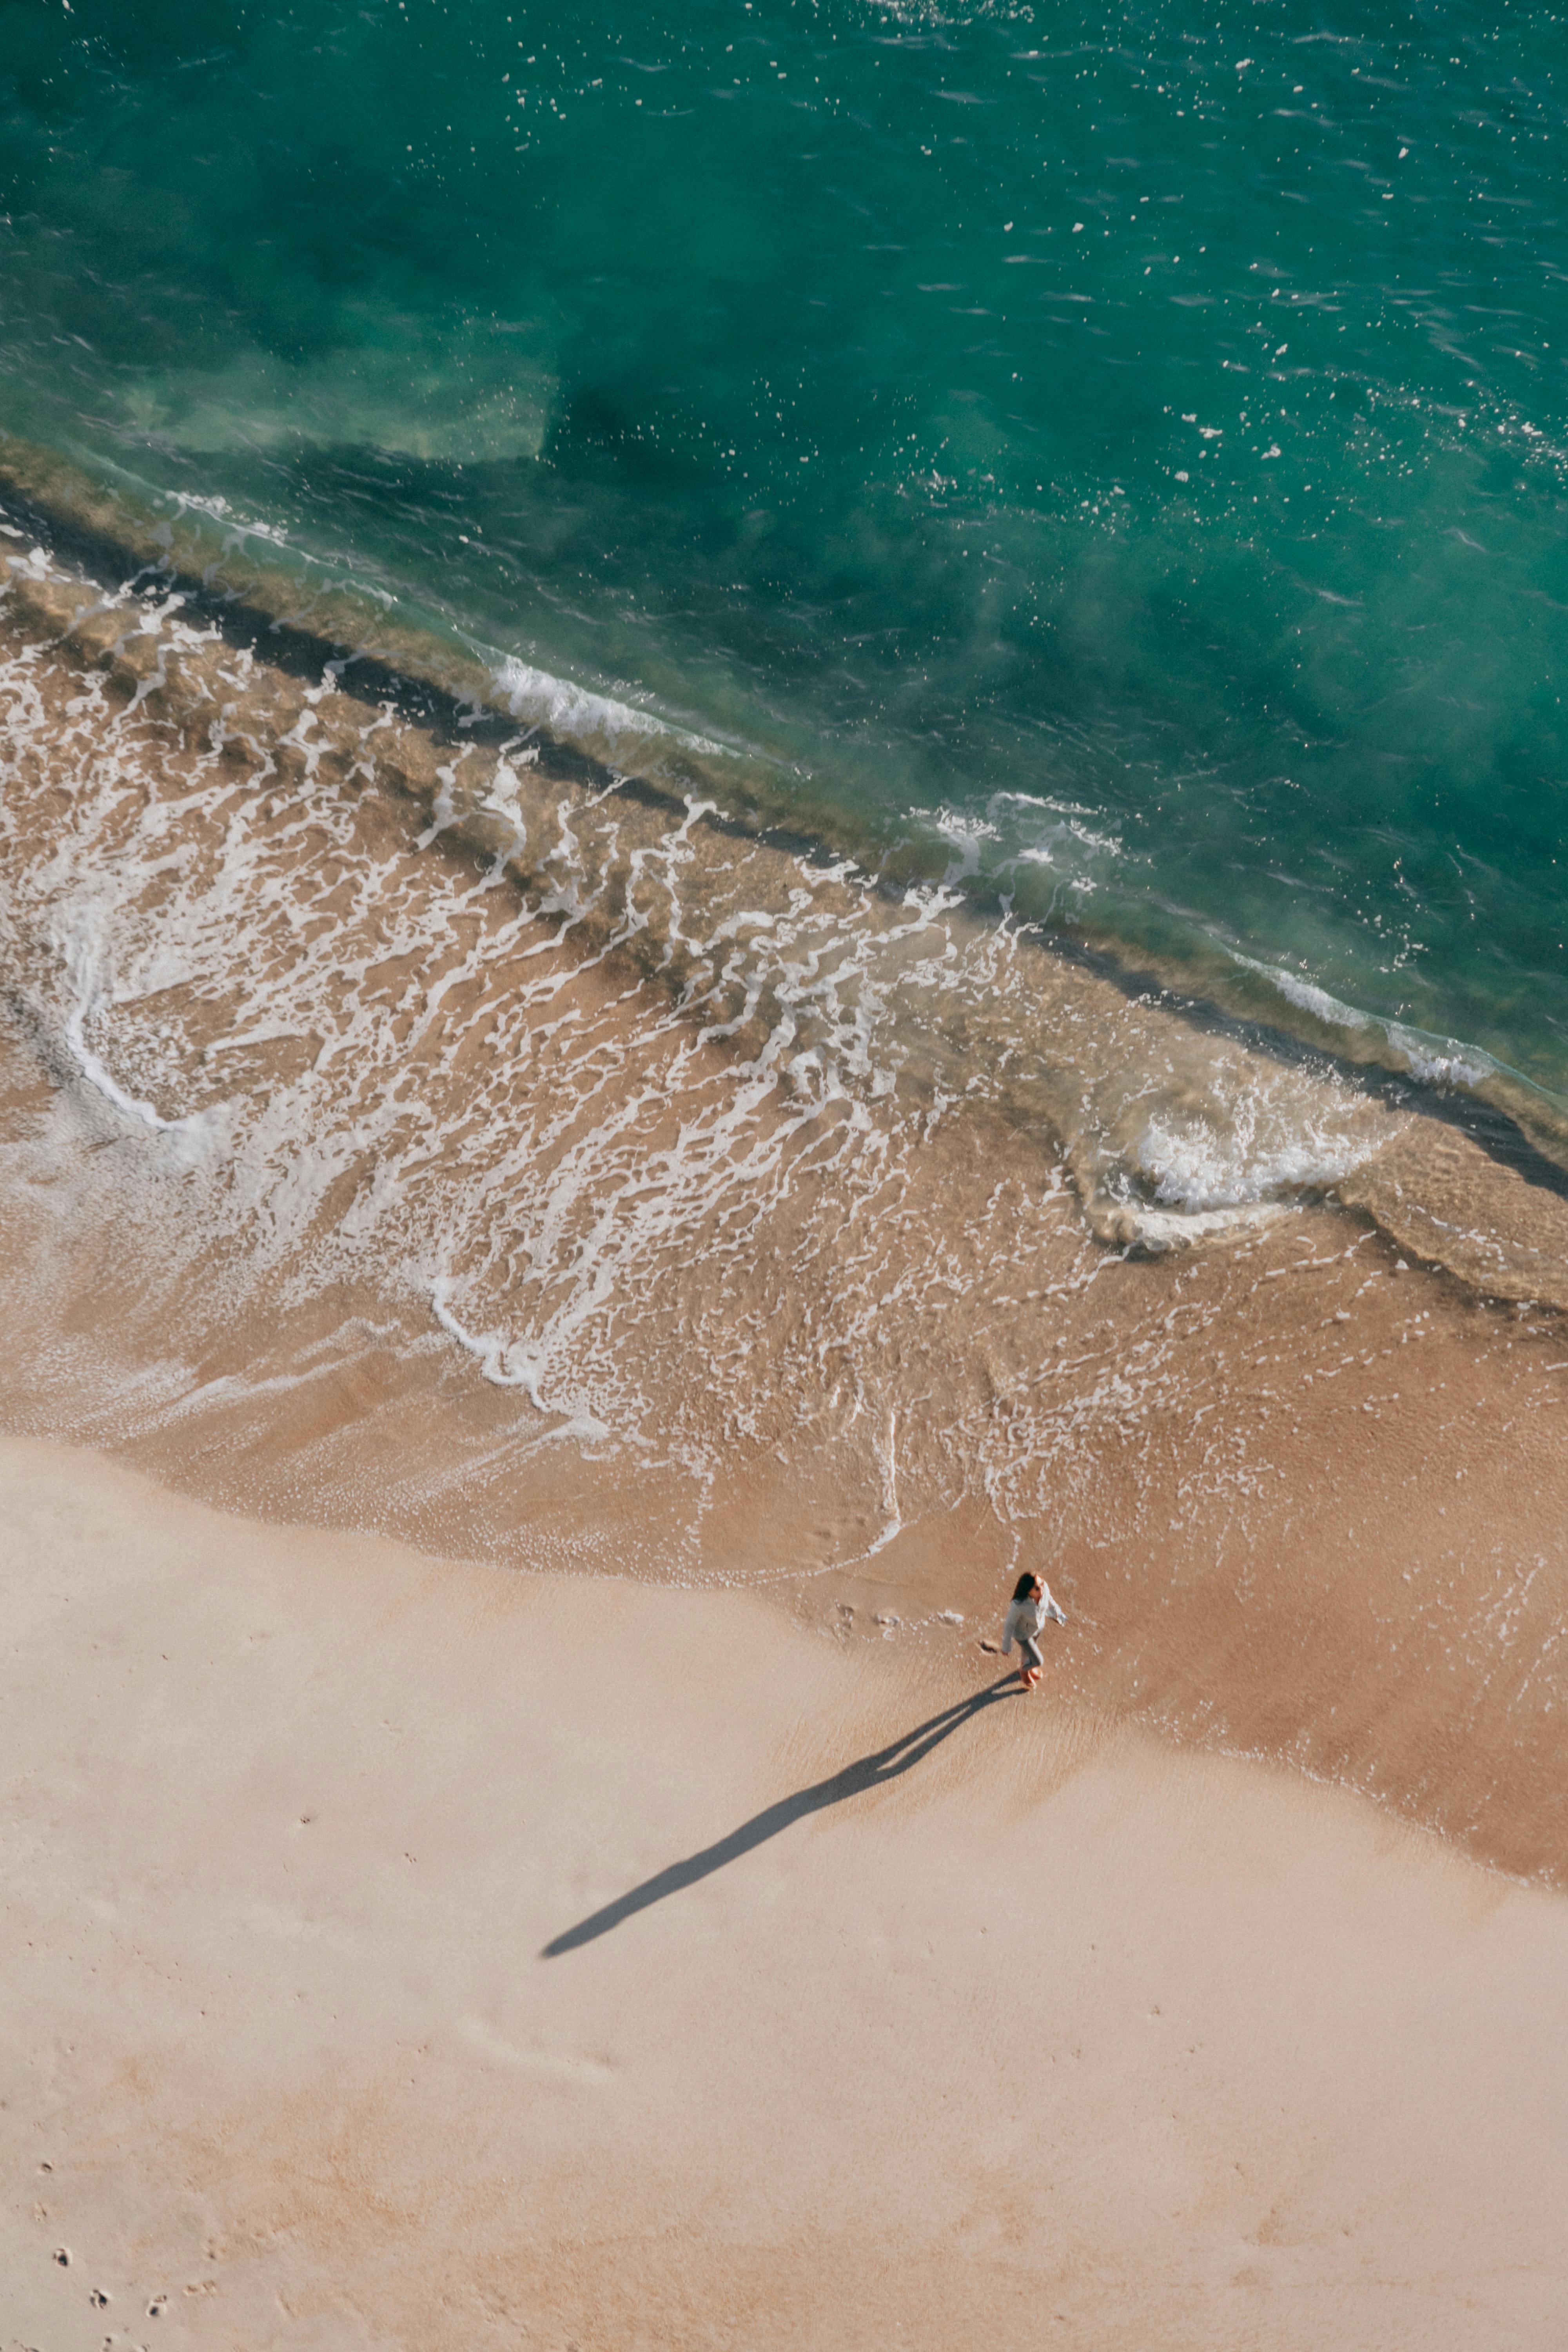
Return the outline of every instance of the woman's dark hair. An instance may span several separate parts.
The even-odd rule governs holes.
[[[1031,1597],[1034,1589],[1039,1580],[1034,1572],[1026,1572],[1019,1580],[1013,1597],[1015,1602],[1021,1601]]]

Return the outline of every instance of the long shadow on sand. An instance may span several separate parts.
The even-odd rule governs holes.
[[[912,1769],[942,1742],[991,1705],[1022,1691],[1012,1672],[906,1733],[882,1749],[852,1763],[830,1778],[775,1802],[708,1848],[672,1864],[555,1937],[543,1948],[541,1958],[556,1958],[597,1939],[639,1912],[708,1876],[814,1812],[880,1787]]]

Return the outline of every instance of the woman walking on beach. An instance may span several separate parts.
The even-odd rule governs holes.
[[[1032,1690],[1037,1686],[1044,1667],[1037,1638],[1047,1617],[1059,1624],[1066,1624],[1066,1615],[1039,1578],[1028,1571],[1018,1581],[1005,1622],[1002,1646],[1003,1655],[1009,1654],[1016,1638],[1022,1654],[1017,1675],[1025,1688]]]

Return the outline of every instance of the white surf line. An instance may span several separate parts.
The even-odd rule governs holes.
[[[769,1586],[795,1580],[809,1581],[846,1571],[877,1556],[905,1530],[897,1493],[896,1434],[897,1412],[889,1408],[886,1440],[874,1447],[881,1474],[881,1507],[885,1516],[883,1528],[868,1547],[859,1553],[826,1560],[812,1568],[792,1566],[758,1576],[749,1573],[743,1578],[742,1589],[763,1590]],[[963,1622],[963,1618],[951,1612],[936,1612],[947,1622]],[[863,1405],[858,1399],[850,1421],[857,1419]],[[906,1627],[906,1621],[899,1619],[900,1627]],[[933,1620],[918,1621],[923,1624]]]
[[[896,1442],[897,1411],[890,1407],[888,1413],[886,1440],[875,1449],[882,1475],[881,1506],[884,1515],[884,1526],[871,1545],[853,1560],[837,1564],[847,1567],[873,1558],[886,1548],[902,1532],[903,1527],[898,1498]]]
[[[1121,1203],[1131,1219],[1138,1242],[1150,1248],[1162,1250],[1179,1244],[1261,1226],[1289,1213],[1295,1204],[1288,1200],[1268,1199],[1215,1209],[1186,1211],[1144,1208],[1133,1202]]]
[[[201,1111],[173,1119],[164,1118],[151,1103],[128,1094],[89,1045],[85,1034],[86,1021],[97,1006],[91,1002],[79,1004],[68,1019],[65,1029],[66,1041],[82,1074],[95,1089],[124,1114],[132,1117],[154,1132],[196,1139],[207,1136],[211,1115]]]
[[[441,1328],[478,1361],[482,1377],[495,1386],[520,1389],[536,1410],[543,1413],[557,1410],[542,1400],[538,1387],[540,1366],[524,1359],[517,1367],[512,1360],[519,1351],[494,1334],[478,1335],[469,1332],[452,1312],[447,1303],[455,1286],[450,1276],[437,1276],[429,1284],[433,1313]],[[542,1435],[540,1444],[561,1438],[576,1438],[600,1444],[614,1439],[614,1431],[594,1414],[579,1412]]]
[[[1502,1076],[1559,1109],[1568,1107],[1568,1099],[1484,1048],[1447,1035],[1426,1032],[1394,1017],[1372,1013],[1342,1001],[1315,983],[1218,942],[1234,963],[1262,977],[1290,1003],[1331,1027],[1380,1033],[1394,1055],[1402,1056],[1405,1072],[1425,1085],[1459,1089],[1483,1096],[1488,1079]],[[1399,1070],[1398,1062],[1385,1066]]]
[[[626,744],[661,739],[715,757],[734,756],[734,750],[686,728],[655,710],[636,708],[509,655],[492,667],[493,689],[502,707],[518,721],[545,727],[563,737],[597,739],[616,750]]]

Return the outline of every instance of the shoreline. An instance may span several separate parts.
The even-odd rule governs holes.
[[[1057,1695],[972,1706],[995,1662],[838,1648],[750,1596],[510,1576],[374,1540],[227,1521],[91,1454],[0,1442],[5,1536],[10,2129],[20,2163],[2,2221],[11,2327],[66,2347],[151,2332],[177,2348],[289,2339],[325,2352],[361,2343],[476,2352],[493,2343],[849,2348],[888,2336],[934,2352],[973,2331],[1184,2352],[1534,2352],[1568,2307],[1561,2241],[1566,1910],[1560,1896],[1513,1887],[1348,1796],[1257,1766],[1170,1752]]]
[[[923,908],[845,975],[822,958],[846,929],[839,887],[762,843],[637,833],[626,808],[514,757],[510,801],[475,790],[489,856],[415,823],[452,789],[437,744],[327,682],[310,689],[167,615],[103,601],[74,624],[71,583],[47,575],[29,589],[65,627],[16,657],[8,871],[11,986],[0,1056],[8,1355],[0,1423],[98,1445],[224,1508],[365,1530],[536,1571],[610,1568],[662,1583],[751,1586],[853,1643],[988,1612],[1021,1558],[1040,1559],[1076,1617],[1083,1702],[1200,1748],[1258,1753],[1363,1790],[1517,1876],[1562,1877],[1568,1784],[1560,1728],[1563,1326],[1538,1281],[1508,1311],[1400,1255],[1408,1230],[1506,1181],[1536,1254],[1568,1268],[1568,1205],[1438,1121],[1401,1111],[1336,1204],[1304,1198],[1163,1254],[1097,1235],[1069,1146],[1015,1102],[952,1090],[917,1057],[932,1006],[940,1046],[999,1067],[1013,1012],[1040,1013],[1036,963],[952,1012],[942,992],[964,939]],[[1075,972],[1047,1005],[1058,1077],[1135,1051],[1165,1054],[1173,1105],[1194,1082],[1183,1024]],[[552,898],[513,887],[507,844],[549,819],[551,840],[605,826],[602,865],[574,853]],[[753,932],[719,918],[714,894],[753,910],[794,876],[804,903]],[[660,968],[669,937],[712,973],[706,1001]],[[771,1027],[757,1009],[771,973],[808,972]],[[906,986],[904,1026],[874,1022]]]
[[[777,913],[814,865],[815,927],[899,934],[910,889],[928,891],[938,917],[967,935],[970,950],[1014,919],[1015,892],[974,900],[944,880],[953,861],[939,842],[877,842],[800,779],[772,798],[737,749],[706,742],[663,719],[554,682],[539,708],[467,652],[387,619],[360,595],[269,567],[245,531],[191,506],[161,521],[53,453],[0,434],[0,488],[68,546],[101,589],[89,612],[8,557],[11,604],[184,729],[208,723],[222,706],[194,639],[163,677],[130,644],[148,625],[116,580],[150,580],[262,667],[283,662],[288,715],[315,711],[306,768],[360,766],[368,719],[379,709],[381,777],[471,854],[502,862],[525,894],[559,897],[562,808],[570,812],[572,922],[587,951],[629,958],[715,1033],[756,1048],[781,1014],[777,973],[724,974],[691,936],[684,910],[630,900],[674,840],[692,868],[698,929],[721,929],[736,860],[757,905]],[[1047,1070],[1064,1022],[1115,1035],[1152,1071],[1169,1059],[1181,1072],[1169,1092],[1176,1114],[1213,1115],[1204,1098],[1227,1063],[1253,1061],[1286,1086],[1308,1069],[1365,1098],[1363,1114],[1319,1167],[1285,1182],[1319,1197],[1342,1192],[1399,1243],[1491,1296],[1568,1303],[1557,1266],[1568,1256],[1568,1104],[1482,1051],[1328,999],[1250,958],[1154,953],[1021,904],[1011,950],[1027,970],[1002,1022],[926,1002],[901,1055],[905,1082],[942,1090],[942,1056],[971,1068],[1032,1058]],[[1102,1241],[1159,1248],[1192,1242],[1268,1204],[1268,1189],[1190,1198],[1179,1139],[1175,1171],[1141,1169],[1138,1140],[1110,1108],[1078,1133],[1084,1066],[1075,1055],[1045,1080],[995,1090],[1002,1115],[1026,1128],[1045,1126],[1067,1152],[1089,1223]],[[1389,1151],[1409,1111],[1421,1129],[1421,1149]],[[320,704],[328,675],[349,710],[346,727]],[[1299,1082],[1298,1118],[1321,1108],[1310,1083]],[[1531,1231],[1545,1213],[1555,1246],[1542,1248]],[[506,753],[521,740],[533,747],[512,770]]]

